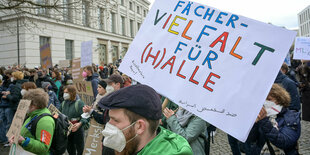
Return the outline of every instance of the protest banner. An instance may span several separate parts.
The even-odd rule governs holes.
[[[119,70],[141,83],[149,85],[162,95],[167,97],[172,101],[241,141],[245,141],[277,75],[296,34],[296,32],[264,23],[231,13],[222,11],[212,7],[185,0],[168,1],[164,0],[156,0],[138,32],[120,66]]]
[[[102,141],[103,135],[101,133],[104,128],[104,126],[103,125],[98,123],[93,119],[91,119],[90,122],[90,126],[88,130],[88,134],[85,145],[83,153],[85,155],[101,155],[102,153],[102,149],[101,144],[102,146]]]
[[[60,60],[59,63],[59,67],[61,68],[70,67],[71,65],[71,60]]]
[[[24,122],[25,117],[31,103],[31,101],[27,100],[20,100],[20,101],[17,108],[16,112],[13,118],[13,120],[9,129],[9,130],[6,135],[9,139],[10,138],[13,136],[15,137],[14,139],[14,143],[17,144],[18,144],[18,138],[20,134],[20,131]]]
[[[42,67],[42,68],[47,69],[47,68],[51,68],[53,67],[52,62],[51,52],[50,43],[47,43],[43,45],[40,48],[40,63]]]
[[[83,69],[79,66],[81,66],[81,60],[80,58],[76,58],[72,60],[72,76],[73,80],[83,79],[82,75]]]
[[[36,155],[32,153],[25,150],[18,144],[12,144],[11,148],[10,149],[9,155]]]
[[[295,41],[294,54],[293,59],[298,60],[310,60],[310,37],[296,37]]]
[[[88,41],[86,41],[81,43],[81,67],[86,67],[84,66],[92,65],[92,40]]]
[[[77,91],[77,93],[81,99],[85,104],[86,105],[90,105],[88,106],[92,105],[93,101],[94,101],[94,97],[91,83],[90,81],[85,81],[73,80],[73,83]]]

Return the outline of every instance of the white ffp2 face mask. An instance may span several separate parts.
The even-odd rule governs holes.
[[[21,91],[21,95],[24,96],[24,95],[27,91],[28,90],[22,89]]]
[[[134,139],[137,135],[137,134],[132,138],[126,142],[126,139],[122,131],[127,129],[136,123],[137,122],[135,122],[121,130],[119,129],[115,126],[109,123],[107,123],[102,133],[104,137],[103,145],[110,148],[115,150],[119,152],[122,152],[126,145],[126,143],[127,143]]]
[[[280,111],[281,113],[282,107],[281,105],[278,105],[271,101],[266,100],[264,104],[265,109],[267,113],[267,116],[277,115]]]
[[[113,92],[114,91],[114,87],[110,86],[112,85],[107,85],[106,90],[107,94],[109,94]]]
[[[70,99],[70,94],[68,93],[64,93],[63,96],[64,100],[66,100]]]

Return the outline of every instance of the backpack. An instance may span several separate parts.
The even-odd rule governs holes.
[[[52,143],[50,147],[50,152],[55,155],[62,154],[64,154],[67,148],[68,136],[67,136],[69,124],[67,116],[63,115],[64,114],[59,114],[57,118],[56,118],[49,114],[45,113],[38,116],[33,120],[30,123],[29,121],[30,130],[31,134],[35,137],[36,129],[37,124],[40,119],[45,116],[49,116],[53,118],[55,122],[55,127],[53,136]]]

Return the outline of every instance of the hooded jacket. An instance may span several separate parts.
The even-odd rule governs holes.
[[[289,94],[291,99],[291,102],[289,108],[290,110],[294,110],[299,111],[301,107],[300,104],[300,100],[299,95],[297,90],[297,86],[295,82],[293,81],[288,77],[280,72],[279,72],[276,78],[275,83],[281,84],[286,90]]]
[[[94,97],[96,97],[98,93],[97,89],[98,87],[99,80],[99,76],[98,73],[93,73],[93,75],[86,78],[86,81],[91,81],[93,91]]]
[[[13,82],[14,83],[9,86],[9,89],[10,93],[11,94],[7,95],[7,98],[10,103],[10,107],[14,110],[16,110],[20,100],[22,98],[21,91],[22,90],[21,86],[24,82],[28,82],[28,80],[23,79],[21,80],[17,80]]]
[[[253,128],[251,129],[250,133],[246,142],[247,151],[251,154],[255,155],[255,154],[259,155],[267,139],[274,145],[284,151],[286,155],[294,155],[298,154],[297,149],[297,142],[300,136],[301,132],[300,116],[300,112],[296,112],[287,108],[283,108],[277,116],[276,120],[278,124],[276,129],[269,120],[269,116],[263,119],[254,124]]]
[[[28,125],[29,122],[36,117],[44,113],[46,113],[50,114],[49,110],[46,108],[42,108],[44,109],[39,109],[32,112],[27,115],[29,116],[26,120],[23,125],[21,129],[20,135],[24,137],[25,139],[21,144],[24,150],[31,152],[35,154],[44,155],[49,155],[49,149],[51,145],[53,137],[55,127],[55,123],[53,118],[49,116],[42,117],[38,122],[36,128],[36,136],[32,135],[29,129],[27,129]]]
[[[161,154],[170,155],[193,155],[192,149],[186,139],[179,135],[161,127],[159,127],[157,131],[157,136],[148,143],[142,150],[137,153],[137,155],[157,155]]]

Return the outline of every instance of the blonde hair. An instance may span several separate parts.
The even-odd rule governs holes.
[[[12,73],[12,76],[18,80],[22,80],[24,77],[24,76],[23,72],[19,71],[16,71]]]

